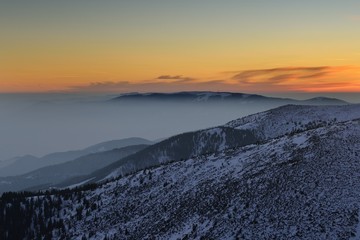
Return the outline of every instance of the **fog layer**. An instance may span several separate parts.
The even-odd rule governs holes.
[[[236,118],[268,108],[267,106],[240,106],[236,104],[227,103],[221,104],[160,102],[117,103],[110,103],[108,100],[115,96],[100,96],[57,94],[1,94],[0,99],[0,161],[13,157],[28,154],[39,156],[54,152],[80,149],[99,142],[115,139],[138,136],[152,140],[167,137],[179,133],[223,124]]]
[[[0,160],[5,160],[17,156],[28,154],[40,157],[46,154],[54,152],[81,149],[100,142],[131,137],[140,137],[154,140],[171,136],[180,133],[224,124],[234,119],[254,113],[276,107],[284,104],[284,102],[264,101],[260,102],[216,101],[207,102],[179,101],[109,101],[117,95],[56,94],[0,94]]]

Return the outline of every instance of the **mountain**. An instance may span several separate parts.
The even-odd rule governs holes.
[[[251,130],[259,139],[266,140],[274,138],[287,134],[304,131],[310,129],[322,126],[330,125],[336,122],[341,122],[353,119],[360,118],[359,104],[355,105],[331,106],[309,106],[287,105],[273,109],[234,120],[224,125],[226,127],[242,130]]]
[[[232,148],[265,141],[270,139],[311,129],[322,126],[326,126],[338,122],[349,120],[360,117],[359,105],[329,106],[309,106],[287,105],[282,107],[255,114],[232,121],[222,126],[193,132],[186,133],[175,136],[153,145],[135,154],[122,159],[87,176],[81,178],[71,179],[59,184],[58,187],[64,187],[84,181],[97,182],[101,180],[110,178],[120,175],[124,175],[151,167],[158,166],[162,164],[204,154],[222,151],[226,149]]]
[[[24,155],[26,156],[16,157],[0,161],[0,173],[2,168],[4,168],[6,173],[6,169],[8,169],[9,172],[12,172],[15,165],[20,165],[25,169],[30,169],[33,167],[34,161],[35,163],[38,159],[37,157],[30,155]],[[0,174],[1,176],[1,172]],[[5,172],[4,174],[6,174]]]
[[[213,128],[192,132],[185,133],[171,137],[134,154],[113,163],[106,167],[94,172],[90,175],[79,178],[68,180],[56,186],[59,187],[64,187],[86,181],[87,182],[96,182],[120,175],[125,175],[151,167],[157,166],[171,162],[178,161],[203,154],[223,151],[228,148],[232,148],[251,144],[257,142],[258,140],[251,131],[243,130],[221,126]]]
[[[112,99],[111,102],[119,102],[123,103],[127,102],[148,101],[154,101],[167,102],[171,101],[178,102],[197,102],[199,103],[208,102],[212,103],[217,102],[228,102],[251,103],[279,104],[298,104],[321,105],[340,105],[349,104],[345,101],[333,98],[321,97],[312,98],[307,100],[298,100],[287,98],[268,97],[260,95],[255,94],[251,94],[228,92],[176,92],[174,93],[131,93],[123,94],[119,96]]]
[[[50,188],[54,185],[69,179],[89,174],[97,170],[105,167],[112,163],[120,160],[125,157],[133,154],[149,146],[150,145],[134,145],[112,150],[90,154],[77,158],[74,160],[41,168],[19,176],[0,177],[0,192],[16,191],[28,189],[36,190],[41,189],[46,189]]]
[[[305,100],[302,101],[304,104],[309,103],[312,105],[339,105],[348,104],[348,102],[335,98],[321,97],[314,97],[316,98],[312,98]]]
[[[225,149],[217,153],[210,153],[156,166],[121,177],[114,178],[103,184],[86,186],[78,189],[38,193],[4,194],[0,202],[0,214],[0,237],[25,238],[46,237],[56,239],[360,239],[360,105],[353,106],[332,107],[287,106],[233,121],[226,125],[235,129],[254,129],[261,130],[262,142]]]
[[[125,139],[108,141],[91,146],[81,150],[70,151],[64,152],[60,152],[49,154],[40,158],[29,155],[24,156],[15,158],[7,161],[3,161],[4,163],[9,162],[8,164],[4,164],[3,167],[0,167],[0,176],[4,177],[9,176],[14,176],[24,174],[31,171],[44,167],[62,163],[67,162],[88,154],[100,152],[107,151],[117,148],[120,148],[133,145],[147,144],[148,145],[153,143],[148,140],[140,138],[129,138]]]

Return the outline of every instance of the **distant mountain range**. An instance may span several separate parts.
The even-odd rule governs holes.
[[[148,145],[154,143],[148,140],[140,138],[126,138],[128,139],[115,140],[103,142],[86,148],[81,150],[68,151],[64,152],[51,153],[42,157],[37,157],[29,155],[14,158],[0,162],[0,176],[4,177],[8,176],[12,176],[24,174],[31,171],[44,167],[57,164],[64,163],[89,154],[107,151],[117,148],[122,148],[127,146],[143,144]]]
[[[317,97],[305,100],[297,100],[289,98],[266,97],[261,95],[229,92],[208,92],[186,92],[164,93],[131,93],[123,94],[119,96],[112,99],[111,101],[119,102],[140,101],[165,101],[188,102],[228,102],[232,101],[246,103],[264,103],[269,104],[271,103],[282,104],[317,105],[341,105],[348,104],[347,102],[339,99],[334,98],[322,97]]]
[[[134,146],[129,146],[101,152],[89,154],[64,163],[57,164],[40,168],[24,174],[16,176],[0,177],[0,193],[11,191],[30,190],[48,189],[55,185],[60,183],[69,179],[75,178],[90,174],[95,171],[103,168],[114,162],[116,162],[127,156],[131,155],[149,146],[150,145],[132,145]],[[85,182],[81,183],[85,185]]]
[[[37,158],[32,156],[26,156],[18,158],[11,164],[0,169],[5,176],[0,176],[0,192],[16,191],[28,189],[38,190],[39,189],[47,189],[64,181],[90,174],[95,171],[103,168],[125,157],[133,154],[153,144],[153,142],[142,138],[126,138],[128,139],[114,140],[100,143],[81,150],[55,153],[47,155],[41,158]]]

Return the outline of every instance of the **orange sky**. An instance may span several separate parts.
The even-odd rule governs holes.
[[[360,92],[360,27],[359,14],[353,9],[360,9],[360,1],[348,0],[345,5],[342,1],[328,0],[292,2],[282,0],[277,0],[271,3],[258,1],[218,1],[212,0],[204,2],[185,1],[177,3],[166,1],[156,0],[150,4],[146,1],[124,2],[105,1],[101,4],[91,0],[84,4],[77,1],[70,3],[58,3],[35,0],[30,3],[25,0],[6,3],[0,8],[0,25],[3,30],[0,40],[0,92],[36,92],[59,91],[93,92],[164,91],[201,90],[254,92],[327,92]]]

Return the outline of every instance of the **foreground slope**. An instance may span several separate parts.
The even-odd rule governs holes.
[[[319,126],[315,126],[303,131],[296,131],[259,143],[226,150],[216,154],[203,155],[185,160],[166,164],[129,175],[85,191],[56,193],[52,195],[17,199],[7,195],[0,203],[8,206],[1,219],[0,226],[9,226],[2,229],[1,234],[19,234],[19,231],[10,231],[15,224],[19,224],[18,229],[24,229],[26,236],[50,236],[55,239],[155,239],[345,239],[360,239],[360,223],[359,219],[360,201],[360,119],[355,119],[342,122],[333,122]],[[22,220],[17,222],[14,213],[17,208]],[[334,109],[326,111],[330,114]],[[31,211],[39,213],[31,215]]]
[[[165,163],[186,159],[191,157],[208,153],[220,152],[226,149],[262,142],[289,134],[308,130],[320,127],[329,126],[335,123],[360,118],[360,105],[328,106],[309,106],[287,105],[277,108],[255,114],[232,121],[223,126],[192,132],[182,134],[175,136],[153,145],[146,149],[128,157],[120,160],[104,168],[86,176],[61,183],[58,187],[64,187],[86,181],[90,179],[94,182],[120,175],[124,175],[150,167],[158,166]]]
[[[105,185],[96,191],[86,193],[87,200],[100,206],[98,211],[86,216],[85,211],[81,222],[70,215],[66,216],[72,228],[68,230],[71,237],[81,237],[84,233],[95,232],[99,238],[102,234],[116,233],[116,237],[140,239],[152,236],[159,239],[180,238],[187,236],[192,239],[201,237],[217,239],[289,239],[347,239],[356,236],[359,223],[360,181],[360,121],[353,121],[343,124],[339,124],[273,140],[263,145],[254,145],[223,153],[218,156],[213,155],[191,159],[139,173]]]
[[[209,238],[228,238],[237,237],[250,239],[287,238],[330,239],[348,238],[355,235],[359,219],[360,183],[360,128],[359,121],[354,121],[275,140],[260,146],[251,146],[231,152],[226,152],[220,155],[188,160],[125,178],[117,182],[106,185],[99,191],[88,194],[89,200],[101,205],[100,213],[106,215],[109,221],[103,219],[97,222],[99,227],[91,230],[107,233],[118,228],[136,238],[155,236],[160,238],[183,237],[187,234],[192,238],[203,236]],[[79,222],[75,221],[71,222],[80,230],[74,231],[74,236],[86,230],[86,220],[92,220],[93,215]],[[110,219],[116,219],[118,213],[117,223]],[[96,199],[101,195],[101,201]]]
[[[299,132],[323,126],[328,126],[337,122],[341,122],[353,119],[360,118],[360,104],[352,104],[354,105],[334,106],[315,106],[287,105],[259,113],[250,115],[230,122],[224,126],[241,130],[251,130],[259,139],[266,140],[292,133]]]

